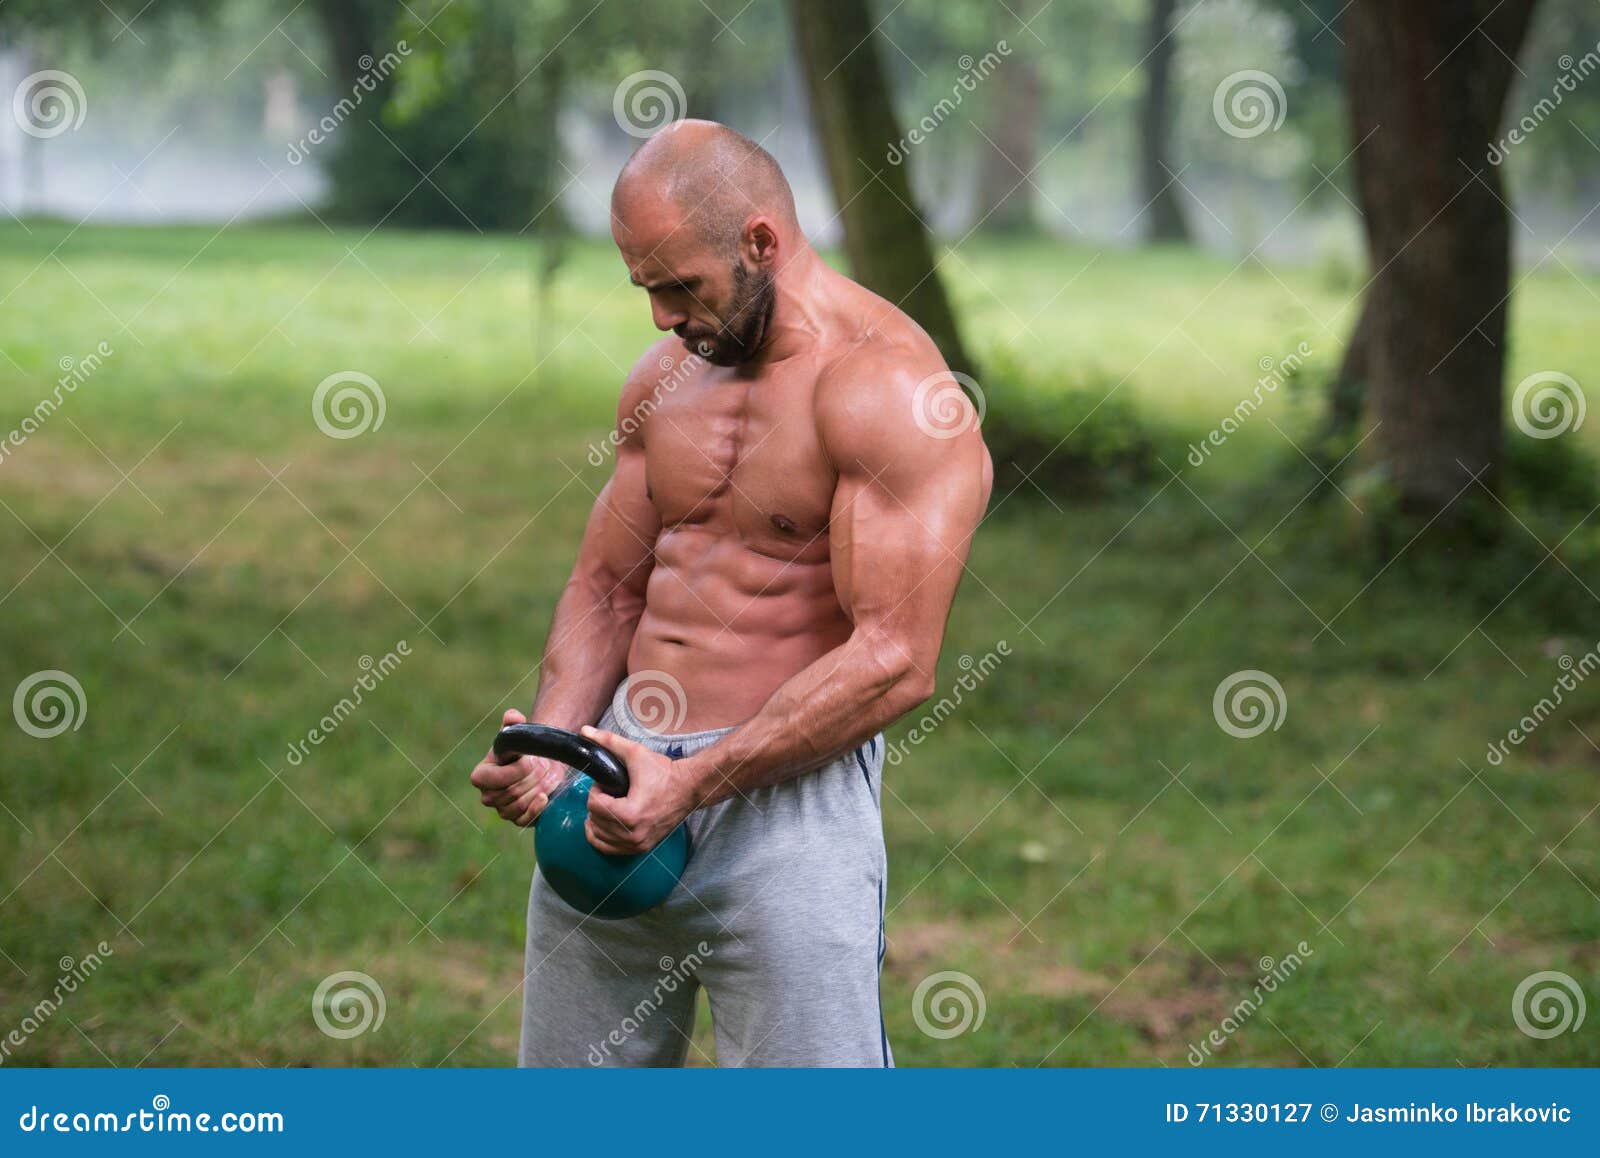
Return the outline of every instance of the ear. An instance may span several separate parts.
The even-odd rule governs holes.
[[[750,219],[745,228],[742,240],[743,255],[754,265],[770,265],[778,260],[779,240],[777,231],[769,218],[759,215]]]

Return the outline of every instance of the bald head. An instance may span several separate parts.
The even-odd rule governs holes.
[[[655,239],[640,234],[684,231],[720,256],[734,257],[746,225],[753,216],[765,216],[786,239],[799,231],[792,192],[776,160],[755,141],[719,123],[701,120],[685,120],[672,124],[646,141],[625,164],[614,186],[611,209],[614,227],[620,236],[639,244],[654,245]]]

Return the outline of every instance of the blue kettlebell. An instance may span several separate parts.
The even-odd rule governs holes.
[[[687,864],[691,848],[686,827],[680,824],[667,838],[646,853],[620,856],[601,853],[589,843],[585,834],[589,788],[597,782],[608,796],[624,797],[630,785],[626,765],[616,754],[577,733],[527,722],[502,728],[493,744],[495,757],[528,755],[555,760],[582,773],[553,796],[535,823],[535,850],[539,868],[556,894],[577,911],[606,920],[634,917],[661,904],[677,884]]]

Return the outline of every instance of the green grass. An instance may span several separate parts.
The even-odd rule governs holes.
[[[577,249],[536,326],[527,249],[507,239],[290,228],[117,230],[0,227],[0,427],[14,428],[73,359],[107,341],[115,353],[0,464],[0,693],[44,668],[71,672],[88,702],[82,727],[48,740],[0,729],[0,1035],[51,993],[61,965],[107,943],[114,953],[8,1060],[18,1064],[505,1064],[514,1057],[530,839],[481,810],[464,778],[506,706],[527,704],[546,624],[601,474],[584,457],[607,427],[620,374],[652,335],[643,302],[604,247]],[[1283,391],[1200,470],[1163,451],[1183,480],[1060,510],[1032,493],[996,497],[952,618],[939,694],[1003,638],[1013,655],[888,776],[884,812],[892,866],[885,1016],[901,1064],[1185,1064],[1185,1055],[1251,993],[1265,958],[1312,950],[1208,1064],[1567,1064],[1600,1062],[1595,1024],[1543,1041],[1517,1031],[1511,994],[1529,973],[1560,969],[1592,988],[1600,953],[1597,683],[1585,686],[1497,768],[1483,756],[1561,675],[1554,658],[1600,642],[1597,605],[1554,560],[1501,602],[1544,551],[1480,575],[1474,594],[1429,591],[1406,564],[1380,571],[1344,501],[1296,506],[1316,477],[1286,442],[1315,416],[1306,400]],[[1124,253],[983,244],[967,245],[945,269],[977,347],[1007,347],[1041,382],[1093,380],[1129,393],[1175,448],[1218,424],[1271,359],[1306,341],[1320,370],[1336,363],[1352,290],[1317,274],[1173,252]],[[1509,380],[1546,368],[1600,384],[1590,283],[1556,267],[1518,289]],[[342,1041],[318,1032],[309,1005],[320,980],[347,968],[377,977],[388,1000],[382,1029]],[[349,441],[326,438],[311,419],[312,390],[341,369],[371,374],[387,398],[383,426]],[[1289,704],[1279,729],[1236,740],[1211,715],[1218,681],[1243,668],[1272,672]],[[911,1009],[918,982],[941,969],[969,973],[985,994],[983,1025],[946,1041],[919,1032]],[[401,639],[413,653],[309,759],[292,766],[285,752]]]

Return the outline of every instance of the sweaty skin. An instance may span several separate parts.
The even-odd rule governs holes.
[[[656,327],[674,333],[649,347],[631,370],[619,400],[614,472],[597,499],[547,640],[539,688],[529,720],[579,731],[617,751],[631,767],[633,786],[625,799],[591,790],[589,840],[604,853],[648,850],[695,808],[806,773],[867,739],[929,697],[948,613],[975,529],[988,503],[993,472],[973,414],[926,333],[891,304],[828,267],[803,238],[787,200],[755,193],[738,206],[736,258],[708,241],[642,150],[640,172],[624,171],[615,196],[613,235],[633,281],[647,290]],[[487,805],[524,826],[537,817],[562,770],[528,756],[502,766],[490,754],[471,774]],[[717,744],[678,762],[592,726],[626,676],[637,715],[677,732],[737,726]],[[671,156],[724,143],[721,126],[686,120],[644,147]],[[763,277],[771,278],[765,312],[740,289]]]

